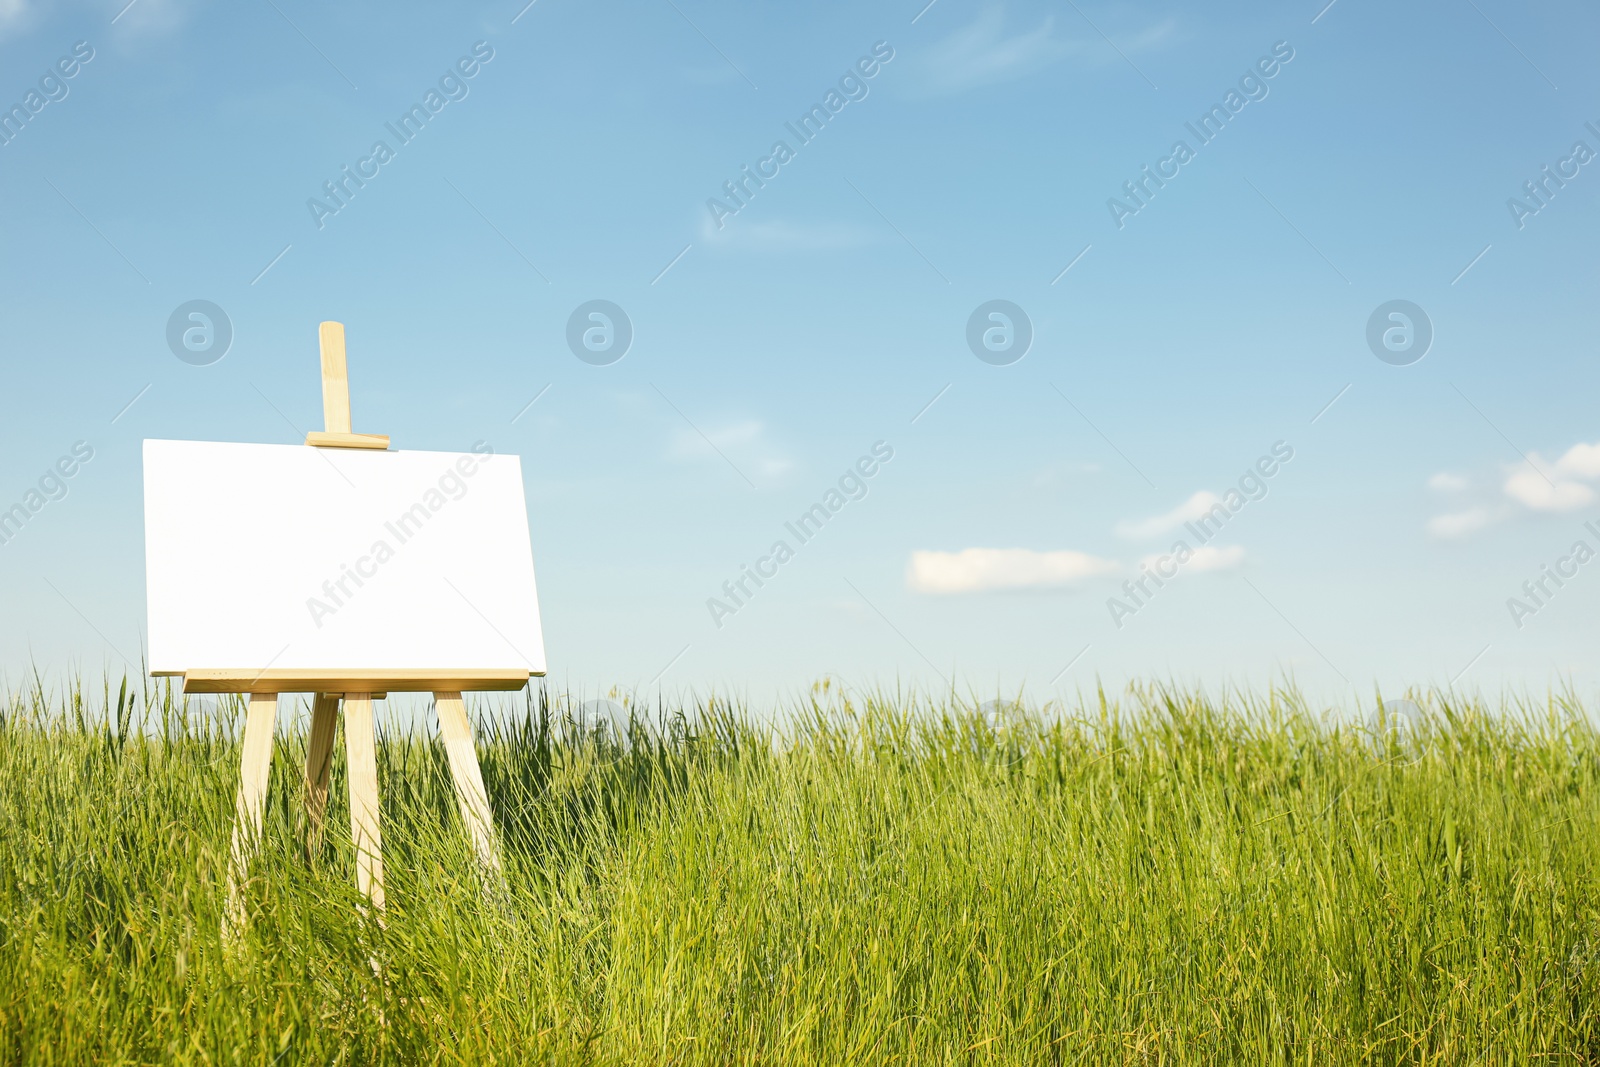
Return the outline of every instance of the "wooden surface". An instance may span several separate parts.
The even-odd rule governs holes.
[[[277,707],[275,695],[257,693],[250,696],[242,752],[240,780],[236,797],[236,810],[228,879],[225,925],[234,930],[242,928],[244,918],[243,883],[246,879],[249,862],[257,847],[261,830],[263,808],[268,786]]]
[[[357,889],[369,898],[375,910],[381,913],[385,905],[374,721],[372,701],[369,694],[346,692],[344,708],[352,837],[356,852]]]
[[[274,669],[268,670],[233,669],[186,671],[184,675],[184,693],[272,693],[295,692],[344,693],[358,684],[364,693],[412,692],[515,691],[527,684],[531,673],[527,670],[465,669],[447,671],[423,669],[388,669],[335,671],[304,669]]]
[[[311,446],[337,448],[354,448],[384,450],[388,448],[390,441],[388,435],[372,434],[338,433],[311,431],[306,434],[305,444]]]
[[[492,817],[476,753],[472,729],[459,691],[440,691],[435,693],[435,702],[441,735],[444,742],[462,818],[473,841],[479,862],[483,867],[497,873],[501,870],[494,839]]]
[[[340,699],[337,694],[317,693],[313,705],[311,729],[308,741],[306,769],[306,808],[307,830],[306,845],[308,858],[314,855],[320,849],[331,775],[331,761],[337,726]]]
[[[331,434],[348,434],[352,432],[344,327],[342,323],[327,320],[319,325],[319,334],[325,431]]]

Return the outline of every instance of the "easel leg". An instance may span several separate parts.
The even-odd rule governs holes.
[[[352,836],[356,851],[358,889],[367,896],[376,910],[381,913],[385,906],[375,742],[375,729],[371,696],[364,693],[346,693],[344,697],[346,746],[347,750]]]
[[[472,838],[479,861],[484,868],[498,874],[501,868],[494,841],[491,813],[476,754],[472,730],[459,692],[435,692],[437,715],[451,770],[459,806],[463,819]]]
[[[320,848],[324,824],[324,818],[329,792],[332,753],[338,718],[339,694],[315,694],[313,706],[313,714],[307,752],[306,773],[307,857],[314,857]]]
[[[250,694],[241,761],[241,776],[236,798],[235,826],[232,839],[224,928],[231,934],[242,931],[245,917],[242,884],[246,878],[249,861],[255,850],[261,833],[263,809],[268,786],[276,716],[276,694]]]

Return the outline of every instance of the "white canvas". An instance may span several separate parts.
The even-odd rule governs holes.
[[[155,675],[206,669],[449,670],[485,669],[546,671],[519,457],[511,455],[315,448],[304,446],[146,440],[144,444],[145,511],[149,657]]]

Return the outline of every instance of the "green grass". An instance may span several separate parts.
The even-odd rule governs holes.
[[[1220,703],[1157,689],[1065,709],[1013,710],[996,729],[959,704],[898,697],[851,701],[822,688],[778,738],[720,703],[687,709],[636,733],[629,748],[569,729],[548,707],[506,705],[479,720],[479,748],[507,866],[504,888],[480,883],[454,804],[444,752],[430,734],[388,730],[379,746],[389,907],[384,928],[361,920],[349,844],[340,744],[326,847],[306,861],[302,807],[304,728],[279,732],[262,849],[251,871],[248,934],[226,949],[220,933],[238,742],[156,691],[137,698],[32,689],[7,698],[0,727],[0,1061],[23,1063],[527,1062],[774,1063],[1511,1063],[1600,1060],[1600,738],[1570,701],[1496,709],[1428,695],[1429,726],[1409,737],[1332,724],[1281,693]]]

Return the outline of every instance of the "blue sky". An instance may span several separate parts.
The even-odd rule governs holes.
[[[0,0],[0,104],[22,106],[0,151],[6,218],[0,285],[6,415],[0,422],[0,505],[30,512],[0,548],[0,670],[98,671],[138,663],[145,615],[139,444],[145,438],[293,442],[320,423],[316,323],[347,324],[356,431],[389,433],[399,448],[466,450],[478,439],[522,456],[552,681],[586,691],[735,692],[763,705],[828,674],[854,686],[902,683],[1048,699],[1139,678],[1258,686],[1292,677],[1319,701],[1351,705],[1411,684],[1592,693],[1600,566],[1572,548],[1600,526],[1593,242],[1600,169],[1573,146],[1600,153],[1594,10],[1573,3],[1243,4],[1223,13],[1170,5],[925,2],[782,7],[683,0],[434,6]],[[168,348],[168,318],[193,299],[220,306],[234,334],[225,357],[196,366]],[[568,318],[592,299],[623,308],[634,336],[621,360],[581,361],[567,345]],[[1434,336],[1421,360],[1381,361],[1366,337],[1373,312],[1398,299],[1422,309]],[[1022,359],[982,361],[968,345],[968,318],[994,299],[1020,307],[1033,337]],[[893,453],[804,545],[786,530],[880,442]],[[238,522],[315,523],[287,506],[262,515],[216,514],[217,538]],[[347,167],[370,175],[337,210],[323,188]],[[1183,525],[1216,503],[1227,518],[1204,544]],[[734,601],[723,589],[764,558],[771,577]],[[723,189],[747,167],[770,176],[739,205]],[[428,122],[405,144],[388,128],[420,103]],[[1123,189],[1148,169],[1170,175],[1138,204]],[[829,118],[808,142],[790,128],[816,104]],[[80,441],[94,453],[57,482],[49,473]],[[1216,106],[1220,131],[1205,142],[1191,129]],[[1173,576],[1139,589],[1143,561]]]

